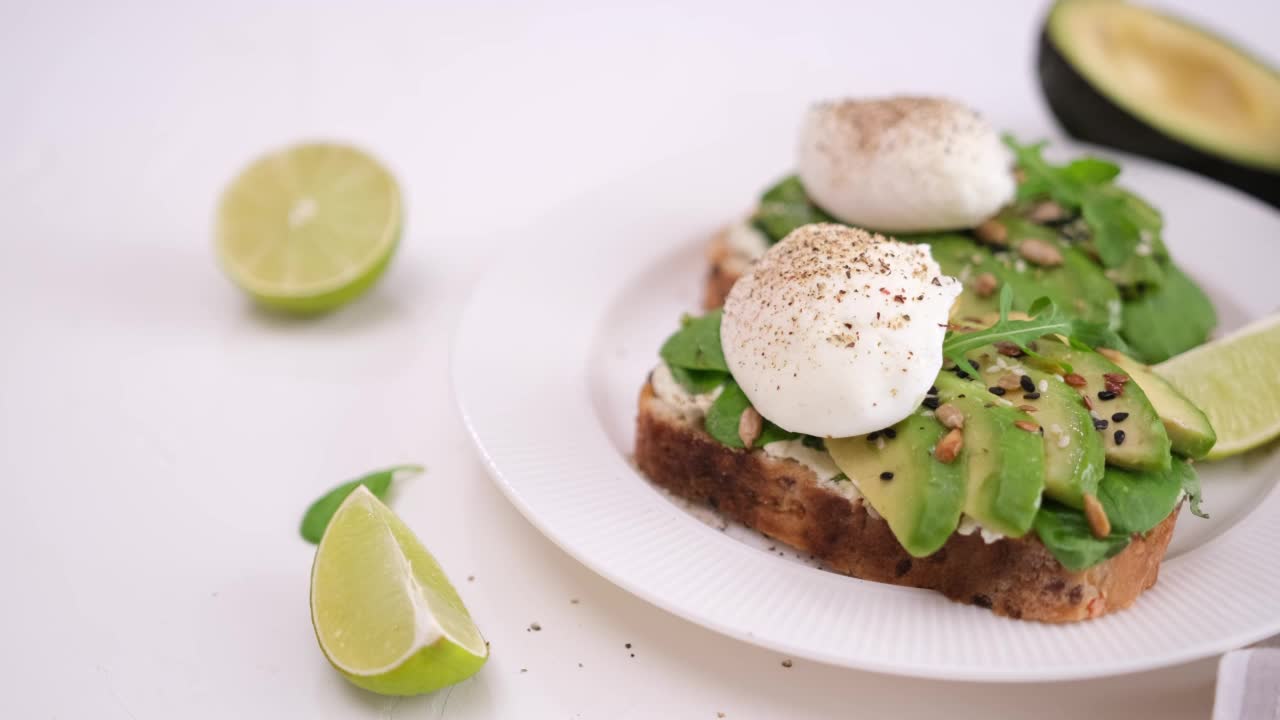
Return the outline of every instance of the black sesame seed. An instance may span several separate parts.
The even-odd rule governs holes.
[[[980,366],[978,362],[974,360],[970,359],[968,362],[972,369],[976,370],[980,370]]]
[[[1124,430],[1116,430],[1113,435],[1116,446],[1122,445],[1124,441],[1126,436]]]
[[[1001,396],[1005,395],[1006,391],[1004,388],[997,386],[993,386],[988,388],[989,392],[997,396]]]
[[[1118,423],[1124,421],[1129,416],[1129,412],[1117,412],[1112,415],[1111,418],[1114,422]]]
[[[940,402],[939,398],[935,397],[926,397],[922,403],[923,406],[931,410],[936,410],[940,406]]]
[[[896,438],[897,434],[896,430],[893,428],[887,428],[882,431],[884,435],[887,439],[892,439]]]
[[[880,436],[880,431],[873,431],[866,436],[868,441],[873,442],[877,440]]]
[[[939,391],[938,392],[938,388],[935,385],[930,387],[927,393],[929,395],[937,395]]]
[[[1100,400],[1107,401],[1114,399],[1117,396],[1115,392],[1108,390],[1102,390],[1097,393],[1097,395]]]
[[[1036,391],[1036,385],[1030,376],[1024,374],[1020,378],[1019,382],[1022,389],[1028,393]]]
[[[885,471],[879,474],[880,480],[887,481],[894,479],[894,473],[890,471]]]
[[[1093,422],[1095,429],[1100,431],[1106,429],[1109,424],[1107,420],[1099,418],[1094,418]]]
[[[972,376],[968,373],[958,368],[953,371],[957,378],[964,380],[971,379]]]
[[[1035,392],[1028,392],[1023,395],[1023,399],[1032,400],[1039,399],[1042,395],[1037,391]]]

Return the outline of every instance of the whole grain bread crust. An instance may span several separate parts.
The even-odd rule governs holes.
[[[981,606],[1008,617],[1059,623],[1089,619],[1130,606],[1144,590],[1154,585],[1181,506],[1149,532],[1138,536],[1117,556],[1079,573],[1065,569],[1034,535],[986,543],[979,534],[954,534],[940,550],[926,558],[913,558],[898,543],[885,521],[868,512],[862,500],[852,501],[821,483],[812,471],[793,460],[770,457],[763,452],[732,449],[720,444],[680,411],[657,397],[648,383],[640,394],[635,451],[637,466],[656,484],[683,498],[709,504],[725,516],[820,559],[829,569],[867,580],[935,590],[956,601]]]

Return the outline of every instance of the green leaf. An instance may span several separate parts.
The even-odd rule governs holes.
[[[1086,197],[1082,206],[1083,216],[1092,230],[1093,244],[1103,265],[1107,267],[1116,267],[1133,255],[1140,241],[1139,227],[1131,215],[1130,206],[1123,198],[1097,194],[1091,194]]]
[[[801,435],[784,429],[765,419],[762,432],[760,437],[755,444],[756,447],[763,447],[773,442],[793,440],[802,436]]]
[[[1112,349],[1126,354],[1130,352],[1129,346],[1120,335],[1105,324],[1076,319],[1072,324],[1072,329],[1069,337],[1071,345],[1076,348],[1092,350],[1100,347]]]
[[[1029,183],[1040,194],[1047,194],[1064,207],[1073,210],[1079,208],[1083,198],[1085,185],[1076,177],[1063,173],[1045,160],[1042,155],[1046,143],[1042,141],[1031,145],[1021,145],[1011,135],[1005,134],[1003,138],[1004,142],[1014,153],[1017,164],[1026,175],[1027,179],[1023,184]],[[1020,188],[1018,198],[1026,198],[1025,191]]]
[[[1072,161],[1062,168],[1062,172],[1073,180],[1083,184],[1093,185],[1106,183],[1115,179],[1120,174],[1120,167],[1113,163],[1096,157],[1086,156]]]
[[[1095,538],[1083,513],[1077,510],[1053,501],[1046,500],[1036,515],[1033,528],[1042,542],[1054,557],[1068,570],[1081,571],[1118,554],[1126,548],[1130,541],[1130,534],[1114,532],[1103,538]]]
[[[700,317],[684,319],[682,328],[667,339],[660,350],[660,357],[672,368],[680,367],[689,370],[712,370],[724,373],[729,372],[722,350],[720,337],[721,311],[715,310]]]
[[[708,393],[713,391],[727,380],[730,374],[717,370],[693,370],[677,366],[669,366],[670,372],[675,380],[690,393],[696,395]]]
[[[1183,487],[1183,473],[1192,472],[1184,460],[1174,458],[1169,469],[1162,471],[1135,471],[1108,466],[1098,489],[1098,498],[1105,510],[1114,532],[1125,533],[1144,533],[1163,521],[1175,508]]]
[[[759,205],[751,220],[753,225],[762,231],[773,242],[779,241],[797,227],[814,223],[828,223],[837,221],[810,201],[799,179],[795,176],[789,176],[767,190],[763,195]]]
[[[730,379],[725,384],[720,394],[709,408],[705,420],[705,428],[709,434],[722,444],[734,448],[744,448],[745,446],[739,436],[739,426],[741,415],[750,405],[750,401],[737,383]]]
[[[966,364],[965,356],[971,351],[1000,342],[1011,342],[1029,353],[1028,343],[1045,335],[1054,334],[1070,335],[1073,327],[1073,321],[1059,312],[1052,302],[1042,298],[1033,303],[1034,316],[1028,320],[1009,320],[1008,315],[1012,300],[1012,292],[1007,285],[1000,292],[1000,320],[989,328],[969,333],[952,333],[944,340],[943,354],[961,367]]]
[[[1122,334],[1137,358],[1147,364],[1154,364],[1204,343],[1217,322],[1216,312],[1212,304],[1201,288],[1177,267],[1171,264],[1166,269],[1164,282],[1157,288],[1151,288],[1137,297],[1124,303],[1122,311]]]
[[[724,388],[708,410],[704,427],[709,434],[723,445],[734,448],[746,448],[739,435],[739,425],[742,413],[752,404],[735,381],[730,378],[725,381]],[[804,436],[782,429],[766,419],[763,423],[761,434],[752,447],[759,448],[776,441],[789,440]]]
[[[1202,493],[1198,475],[1193,466],[1188,461],[1179,476],[1182,483],[1182,489],[1186,492],[1190,505],[1190,511],[1199,518],[1209,519],[1210,516],[1201,510]]]
[[[401,465],[371,473],[360,478],[339,485],[314,502],[306,511],[300,527],[300,533],[305,540],[312,543],[319,543],[333,515],[348,495],[361,485],[365,485],[377,498],[384,499],[392,481],[397,473],[415,475],[424,471],[424,467],[417,465]]]

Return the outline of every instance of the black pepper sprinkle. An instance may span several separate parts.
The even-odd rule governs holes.
[[[1036,391],[1036,385],[1030,376],[1024,374],[1019,378],[1020,387],[1026,392],[1030,393]]]
[[[897,434],[896,430],[893,428],[887,428],[882,431],[884,435],[887,439],[892,439],[896,438]]]
[[[790,668],[793,666],[793,662],[789,659],[781,661],[781,665],[785,668]]]
[[[1001,396],[1005,395],[1006,391],[1004,388],[997,386],[988,387],[988,391],[992,394],[997,396]]]
[[[1116,446],[1122,445],[1125,439],[1126,435],[1123,430],[1116,430],[1113,435]]]
[[[1108,427],[1109,423],[1106,419],[1096,418],[1093,421],[1095,429],[1100,431],[1104,430]]]
[[[935,410],[941,405],[939,398],[935,396],[929,396],[931,397],[926,397],[922,403],[923,406],[931,410]]]
[[[630,649],[632,648],[632,644],[630,643],[625,643],[625,647],[626,649]]]
[[[1039,399],[1041,396],[1038,391],[1034,391],[1023,394],[1023,399],[1032,400]]]
[[[1124,421],[1129,416],[1129,412],[1117,412],[1112,415],[1111,418],[1114,422],[1118,423]]]
[[[894,473],[890,471],[883,471],[879,476],[882,481],[891,481],[894,477]]]
[[[1108,390],[1102,390],[1097,393],[1097,395],[1100,400],[1107,401],[1114,399],[1117,396],[1115,392]]]

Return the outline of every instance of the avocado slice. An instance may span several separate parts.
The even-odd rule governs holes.
[[[1009,357],[1000,354],[994,346],[970,353],[969,358],[980,364],[979,380],[989,388],[1000,388],[1004,393],[1001,397],[1019,406],[1030,408],[1032,417],[1045,431],[1045,494],[1051,498],[1077,509],[1083,509],[1083,495],[1095,495],[1105,467],[1105,453],[1103,437],[1095,428],[1089,412],[1081,402],[1079,394],[1058,376],[1028,366],[1025,358]],[[1029,392],[1022,388],[1005,390],[998,385],[1006,377],[1019,378],[1026,375],[1033,390]]]
[[[986,528],[1010,537],[1021,537],[1031,529],[1045,488],[1045,445],[1041,432],[1023,429],[1038,425],[1030,415],[1014,407],[1012,403],[989,393],[980,384],[960,379],[950,372],[942,372],[936,380],[939,400],[958,408],[965,416],[963,431],[964,448],[954,462],[964,465],[968,483],[963,511]]]
[[[1092,415],[1098,430],[1102,434],[1107,463],[1134,470],[1165,470],[1169,468],[1171,443],[1163,424],[1139,383],[1125,380],[1116,394],[1107,389],[1106,374],[1118,379],[1129,378],[1129,374],[1101,355],[1090,350],[1072,348],[1055,338],[1043,338],[1035,342],[1036,357],[1029,358],[1029,362],[1048,372],[1060,375],[1068,365],[1074,374],[1083,378],[1084,385],[1076,389],[1092,407]]]
[[[941,463],[933,458],[931,451],[947,430],[933,418],[914,413],[910,417],[894,425],[890,434],[882,431],[872,435],[826,440],[826,446],[835,463],[846,476],[854,481],[867,501],[888,523],[898,541],[914,557],[923,557],[938,551],[957,528],[965,499],[965,480],[962,465]]]
[[[1206,456],[1216,442],[1216,434],[1204,412],[1190,401],[1171,384],[1155,373],[1147,366],[1117,351],[1100,348],[1100,353],[1124,370],[1142,389],[1155,409],[1167,432],[1173,452],[1184,456],[1198,459]]]
[[[1149,9],[1111,0],[1059,0],[1049,13],[1040,39],[1038,62],[1040,83],[1052,111],[1066,131],[1077,138],[1153,157],[1214,177],[1280,208],[1280,74],[1257,58],[1202,27]]]
[[[1115,326],[1121,299],[1115,286],[1083,251],[1060,243],[1056,230],[1013,218],[1010,222],[1014,248],[1021,240],[1034,237],[1049,240],[1057,244],[1063,255],[1062,266],[1047,268],[1028,264],[1009,251],[996,252],[966,236],[954,234],[930,238],[931,253],[945,274],[960,278],[966,286],[953,311],[955,317],[980,317],[998,311],[998,287],[1009,283],[1014,292],[1014,310],[1025,312],[1036,299],[1047,296],[1066,312],[1086,320]],[[975,290],[976,278],[985,273],[991,273],[998,281],[997,290],[984,297]]]

